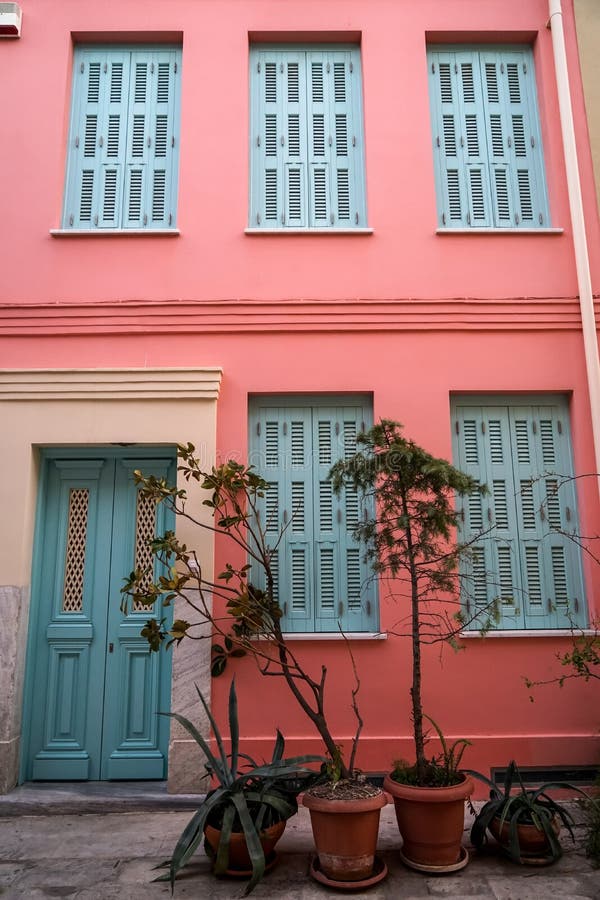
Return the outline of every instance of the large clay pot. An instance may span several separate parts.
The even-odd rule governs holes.
[[[232,832],[230,842],[228,873],[251,873],[252,865],[248,852],[244,832]],[[284,832],[286,825],[286,821],[282,821],[266,829],[259,834],[266,861]],[[207,824],[204,830],[205,838],[211,849],[213,860],[217,853],[221,831]]]
[[[330,799],[314,796],[308,792],[303,795],[303,805],[310,809],[311,823],[321,872],[332,881],[341,882],[362,881],[371,877],[374,865],[381,808],[387,804],[387,796],[382,792],[372,797],[356,799]]]
[[[419,787],[398,783],[387,775],[384,781],[384,789],[393,796],[398,825],[403,841],[402,860],[418,869],[452,870],[469,859],[461,846],[464,824],[464,806],[466,798],[470,796],[474,789],[473,780],[466,775],[459,784],[446,787]]]
[[[533,824],[521,824],[516,825],[520,851],[521,863],[535,865],[551,864],[554,860],[549,853],[550,848],[546,835]],[[489,824],[489,830],[500,845],[508,852],[509,840],[509,824],[506,820],[501,826],[501,816],[495,816]],[[558,837],[560,831],[560,822],[556,816],[552,820],[552,828]]]

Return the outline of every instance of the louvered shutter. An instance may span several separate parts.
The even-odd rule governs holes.
[[[516,500],[519,523],[525,623],[528,628],[542,627],[546,628],[569,627],[569,616],[577,622],[583,623],[583,587],[579,554],[573,541],[565,533],[576,529],[576,509],[573,483],[565,480],[572,472],[568,439],[567,412],[565,408],[532,406],[514,409],[510,411],[513,466],[516,488]]]
[[[519,557],[517,527],[515,518],[513,477],[511,463],[511,450],[507,411],[502,408],[488,410],[480,407],[457,407],[456,422],[458,453],[458,467],[488,487],[490,493],[485,496],[475,494],[459,499],[460,519],[459,538],[465,541],[473,541],[461,570],[464,576],[462,595],[468,619],[477,616],[471,627],[480,627],[495,610],[499,618],[499,628],[522,628],[523,620],[519,581]]]
[[[367,411],[360,407],[318,407],[313,408],[313,451],[314,469],[313,484],[315,519],[315,568],[314,572],[316,616],[315,629],[322,632],[343,630],[349,632],[376,630],[377,618],[375,588],[368,565],[364,560],[365,548],[353,538],[353,531],[364,511],[364,501],[352,487],[346,487],[338,497],[333,495],[329,474],[332,464],[339,459],[349,459],[356,450],[356,436],[365,427]]]
[[[85,229],[102,228],[165,228],[174,225],[177,187],[177,139],[179,99],[176,70],[179,52],[175,50],[151,51],[97,50],[77,49],[75,59],[71,133],[64,218],[65,226]]]
[[[495,196],[496,224],[500,227],[537,227],[549,223],[546,203],[532,56],[530,51],[481,52],[481,69],[486,107],[492,188]]]
[[[565,406],[529,406],[525,404],[509,406],[499,404],[495,406],[458,405],[456,409],[455,454],[459,468],[486,484],[491,492],[483,499],[475,496],[459,499],[460,519],[459,537],[470,541],[479,534],[463,567],[463,600],[469,617],[495,600],[499,614],[498,627],[504,629],[569,627],[569,615],[577,622],[584,623],[583,584],[579,554],[575,544],[563,531],[576,533],[577,518],[573,483],[567,480],[572,472],[568,433],[568,414]],[[481,618],[470,627],[477,627],[485,617]]]
[[[120,222],[120,205],[122,193],[123,163],[122,149],[125,142],[129,56],[128,52],[86,51],[78,50],[75,55],[71,127],[64,217],[66,226],[75,228],[118,227]]]
[[[360,58],[358,51],[289,50],[254,50],[250,60],[252,77],[250,223],[254,227],[276,228],[281,227],[347,227],[366,224],[364,193],[364,179]]]
[[[437,193],[441,224],[447,227],[538,227],[549,224],[532,56],[528,49],[512,51],[492,49],[483,51],[463,49],[454,51],[429,51],[430,91]]]

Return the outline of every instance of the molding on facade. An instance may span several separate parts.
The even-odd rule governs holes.
[[[142,399],[146,400],[165,399],[195,399],[214,400],[218,398],[222,372],[220,368],[163,367],[147,368],[127,368],[70,369],[0,369],[0,400],[73,400],[90,398],[108,400]]]
[[[367,300],[290,300],[268,301],[236,300],[209,301],[103,302],[0,304],[0,336],[30,336],[122,334],[130,335],[155,334],[311,332],[396,331],[491,331],[511,329],[520,330],[581,330],[581,321],[578,298],[524,298],[488,299],[475,298]],[[596,314],[600,324],[600,298]],[[205,372],[211,370],[179,370]]]

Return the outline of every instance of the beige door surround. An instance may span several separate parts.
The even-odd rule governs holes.
[[[50,369],[0,370],[0,414],[3,425],[0,473],[0,506],[4,512],[0,524],[0,762],[0,793],[10,790],[18,780],[22,701],[29,612],[30,578],[32,560],[39,465],[39,448],[46,446],[102,446],[117,444],[173,445],[191,440],[204,464],[213,465],[216,449],[216,412],[222,373],[220,368],[155,368]],[[173,655],[172,710],[192,717],[197,723],[199,716],[193,682],[210,692],[209,642],[187,648],[185,641]],[[172,729],[169,756],[169,790],[175,792],[191,791],[200,788],[196,746],[177,728]],[[183,541],[200,549],[207,574],[212,570],[213,544],[211,536],[186,531],[185,523],[178,522],[178,534]],[[202,496],[197,484],[184,484],[192,506]]]

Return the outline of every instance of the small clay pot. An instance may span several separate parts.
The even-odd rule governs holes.
[[[232,832],[230,842],[228,871],[248,872],[252,870],[252,864],[247,848],[244,832]],[[282,821],[266,829],[260,833],[260,840],[266,859],[270,856],[276,844],[282,836],[286,826],[286,821]],[[215,857],[218,849],[221,831],[207,824],[204,830],[205,837],[212,851],[211,855]]]
[[[541,865],[548,864],[554,860],[549,855],[550,848],[545,833],[537,828],[534,824],[521,823],[516,826],[522,863],[534,865]],[[501,816],[495,816],[488,826],[490,831],[496,840],[504,849],[508,850],[510,839],[509,824],[506,820],[500,827]],[[552,820],[552,828],[558,837],[560,831],[560,822],[556,816]]]

